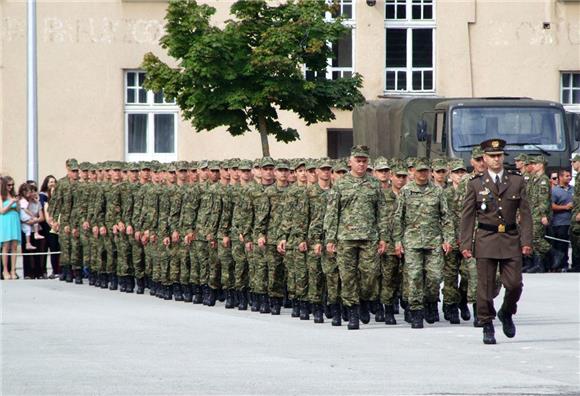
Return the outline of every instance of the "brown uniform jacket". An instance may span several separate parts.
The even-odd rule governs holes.
[[[532,218],[526,194],[525,182],[522,176],[515,172],[505,170],[500,184],[499,191],[488,172],[472,176],[468,183],[467,190],[463,206],[460,228],[460,250],[472,250],[475,258],[509,259],[521,255],[521,246],[532,246]],[[482,229],[484,227],[505,225],[508,229],[515,224],[519,210],[519,223],[517,228],[504,232],[491,231]],[[474,237],[474,229],[479,223],[484,225],[478,226]]]

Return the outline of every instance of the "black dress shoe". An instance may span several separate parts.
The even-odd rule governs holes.
[[[503,311],[503,309],[500,309],[497,315],[502,324],[502,329],[507,338],[513,338],[516,334],[516,328],[514,323],[512,319],[512,315],[510,315]]]
[[[486,344],[496,344],[494,327],[492,323],[486,323],[484,324],[483,325],[483,343]]]

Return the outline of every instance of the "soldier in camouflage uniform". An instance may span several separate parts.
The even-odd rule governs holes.
[[[180,227],[184,244],[186,247],[186,255],[182,258],[181,271],[182,285],[185,280],[190,283],[185,287],[190,289],[192,297],[191,302],[188,297],[186,301],[196,304],[202,304],[201,272],[200,263],[197,256],[195,229],[199,207],[201,193],[199,181],[199,174],[203,172],[198,168],[199,164],[193,163],[189,167],[188,173],[189,179],[189,183],[185,188],[182,211],[181,210]],[[185,270],[189,263],[189,272],[185,275]]]
[[[412,322],[412,328],[422,328],[424,316],[428,323],[434,323],[438,318],[437,302],[439,297],[439,288],[443,263],[443,257],[442,250],[447,255],[451,250],[451,244],[454,240],[453,228],[446,200],[442,189],[432,184],[429,180],[429,165],[426,160],[418,159],[415,164],[415,180],[401,189],[393,221],[393,238],[397,255],[405,254],[405,277],[408,284],[408,296]]]
[[[72,232],[71,215],[73,208],[73,198],[78,176],[79,167],[76,159],[68,159],[66,162],[67,175],[59,180],[49,206],[49,214],[58,225],[57,227],[59,234],[59,241],[61,248],[60,261],[61,269],[60,281],[72,282],[73,278],[71,256],[72,248]]]
[[[544,168],[545,160],[543,156],[539,155],[529,156],[529,162],[533,164],[534,174],[527,184],[527,195],[532,214],[533,224],[533,236],[532,247],[533,251],[532,256],[533,263],[531,268],[527,268],[526,272],[532,273],[543,272],[546,270],[546,255],[549,251],[551,247],[548,241],[545,239],[546,229],[550,222],[551,214],[551,188],[549,178],[545,175]]]
[[[574,188],[574,194],[570,230],[570,238],[572,249],[572,258],[569,272],[580,272],[580,154],[574,154],[571,160],[573,169],[576,173]]]
[[[445,189],[448,187],[447,180],[449,171],[448,168],[447,159],[443,158],[435,158],[432,162],[432,180],[433,184],[442,188]]]
[[[121,170],[122,166],[120,162],[112,162],[110,172],[110,183],[105,191],[105,208],[104,221],[103,225],[105,229],[104,235],[104,242],[106,253],[106,273],[110,281],[110,290],[118,290],[117,262],[119,237],[121,233],[118,225],[121,220],[122,208],[121,187]]]
[[[348,307],[349,319],[348,330],[359,329],[359,319],[368,324],[370,320],[369,303],[378,299],[376,284],[379,272],[379,256],[385,253],[387,249],[388,229],[386,207],[383,195],[377,180],[366,174],[369,157],[369,149],[365,146],[353,146],[350,159],[351,172],[340,179],[333,187],[330,193],[329,202],[325,216],[324,225],[328,253],[336,254],[342,285],[341,297],[344,305]]]
[[[73,256],[77,258],[72,261],[78,263],[73,269],[76,284],[82,284],[82,269],[90,267],[90,229],[84,227],[88,216],[88,208],[90,197],[90,191],[91,185],[89,179],[91,164],[87,162],[79,163],[80,175],[79,183],[77,183],[73,199],[74,204],[71,216],[74,220],[72,236],[78,240],[77,251],[73,252]]]
[[[119,291],[133,293],[135,284],[134,283],[132,256],[132,247],[131,242],[133,236],[127,234],[127,225],[131,223],[134,203],[133,199],[135,189],[139,187],[137,181],[140,168],[137,163],[128,163],[124,165],[123,175],[125,180],[121,182],[120,186],[121,210],[120,220],[117,225],[118,231],[115,237],[115,241],[117,250],[117,275],[119,279]]]
[[[95,250],[94,246],[95,240],[92,234],[90,219],[93,207],[92,203],[96,194],[98,177],[96,164],[89,164],[89,179],[87,184],[83,186],[81,199],[84,204],[84,216],[81,220],[81,224],[80,233],[82,249],[82,256],[83,264],[88,270],[89,285],[95,286],[97,278],[97,273],[93,271],[95,267],[96,258],[94,254]]]
[[[139,182],[130,185],[129,190],[131,193],[132,211],[127,208],[124,211],[128,217],[125,218],[126,224],[126,233],[130,243],[131,249],[131,265],[133,273],[137,286],[136,294],[144,294],[146,284],[145,271],[145,256],[144,247],[141,240],[141,232],[140,223],[141,213],[144,205],[145,193],[151,180],[151,165],[147,162],[140,163]]]

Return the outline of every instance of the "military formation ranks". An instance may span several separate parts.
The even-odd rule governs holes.
[[[349,329],[357,329],[372,319],[394,326],[400,306],[405,310],[404,319],[417,329],[439,320],[440,285],[443,281],[443,315],[453,325],[472,318],[468,304],[476,304],[476,275],[474,259],[464,259],[459,250],[459,225],[469,174],[462,160],[389,159],[378,158],[371,162],[366,146],[354,146],[350,160],[310,159],[275,160],[267,157],[253,161],[239,160],[161,163],[155,162],[126,163],[111,161],[95,164],[66,160],[67,176],[60,180],[48,208],[53,227],[59,234],[62,248],[61,261],[64,268],[61,280],[82,284],[87,273],[90,286],[129,293],[148,294],[164,299],[211,306],[222,300],[226,308],[279,315],[283,308],[291,308],[291,317],[322,323],[329,318],[336,327],[347,321]],[[549,191],[542,176],[532,176],[528,182],[528,192],[537,220],[532,263],[540,259],[545,249],[541,226],[549,216]],[[475,148],[470,165],[476,174],[483,171],[480,150]]]

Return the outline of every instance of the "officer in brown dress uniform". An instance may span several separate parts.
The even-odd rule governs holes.
[[[532,243],[532,219],[526,195],[524,178],[517,172],[503,169],[505,140],[491,139],[481,143],[481,147],[484,152],[484,160],[488,167],[487,171],[472,176],[469,182],[463,208],[460,228],[461,252],[465,258],[475,257],[477,264],[477,318],[483,325],[483,343],[488,344],[495,344],[493,321],[496,314],[493,303],[495,281],[497,266],[500,265],[501,281],[505,288],[504,301],[497,315],[502,324],[504,334],[510,338],[515,336],[515,326],[511,316],[516,313],[518,301],[522,291],[522,255],[530,255]],[[516,224],[516,215],[519,210],[519,224]],[[477,225],[475,239],[473,231]]]

